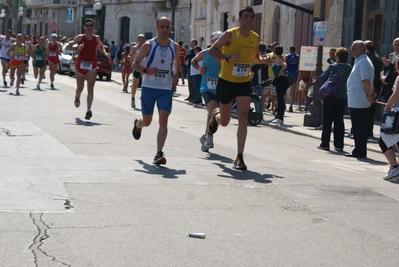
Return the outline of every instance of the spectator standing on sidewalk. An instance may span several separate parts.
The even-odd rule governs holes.
[[[394,52],[390,54],[388,58],[384,57],[381,58],[381,59],[383,63],[383,71],[381,72],[382,90],[381,94],[382,98],[382,101],[387,102],[390,97],[392,93],[392,88],[397,76],[399,72],[395,71],[395,64],[399,55],[399,38],[397,38],[393,40],[393,46]]]
[[[6,75],[7,72],[10,67],[10,64],[11,58],[7,53],[7,51],[11,45],[15,41],[11,36],[11,30],[6,30],[5,35],[5,36],[1,38],[0,46],[1,44],[0,52],[0,56],[2,68],[2,69],[3,84],[5,88],[7,86]]]
[[[144,73],[142,83],[141,98],[142,116],[134,120],[134,126],[132,132],[134,139],[138,140],[141,136],[142,128],[147,127],[151,124],[153,117],[155,102],[157,105],[159,116],[159,127],[157,137],[157,151],[153,161],[154,165],[166,164],[166,159],[162,150],[166,141],[168,118],[172,109],[172,84],[177,85],[178,81],[180,66],[180,59],[179,54],[180,46],[168,37],[171,31],[171,22],[169,18],[165,17],[161,17],[157,20],[155,28],[158,33],[157,36],[144,44],[135,58],[133,65],[133,69],[140,73]],[[146,57],[146,67],[141,66],[140,63]]]
[[[111,41],[110,54],[110,56],[112,64],[113,69],[115,66],[115,62],[114,62],[116,55],[116,46],[114,41]]]
[[[252,86],[256,86],[261,82],[268,79],[268,65],[264,64],[253,64],[251,68],[252,74],[253,72],[252,82]],[[258,101],[254,103],[255,108],[255,112],[257,112],[263,119],[263,111],[264,105],[263,98],[264,88],[262,87],[258,87],[255,91],[254,93],[258,95],[259,97]],[[266,57],[266,44],[260,41],[259,46],[259,52],[262,57]]]
[[[194,99],[193,103],[195,107],[203,107],[202,104],[202,100],[200,90],[201,84],[201,80],[202,76],[198,69],[194,68],[191,61],[190,73],[194,89],[195,93],[194,95]],[[197,45],[194,49],[194,50],[196,56],[201,52],[202,48],[198,46]],[[199,61],[196,63],[202,66],[202,62],[200,61]]]
[[[187,63],[187,76],[188,82],[189,96],[184,100],[191,102],[193,102],[195,97],[195,92],[190,72],[191,66],[191,59],[195,57],[195,53],[194,48],[197,46],[198,42],[196,39],[192,39],[190,43],[190,45],[191,49],[189,53],[186,57]]]
[[[332,124],[334,124],[334,128],[333,132],[334,136],[334,144],[335,150],[339,152],[343,151],[344,145],[344,136],[345,132],[344,119],[344,114],[347,104],[347,81],[352,69],[351,65],[347,63],[347,60],[349,52],[346,48],[340,47],[342,48],[337,49],[335,53],[336,63],[329,65],[325,72],[322,73],[318,79],[322,85],[327,80],[331,73],[338,74],[338,84],[336,93],[323,101],[322,110],[322,118],[323,124],[320,145],[316,148],[328,151],[330,150],[330,140],[332,128]]]
[[[287,65],[283,56],[283,47],[277,45],[275,48],[276,60],[272,65],[273,75],[274,73],[274,78],[273,82],[276,88],[277,96],[277,113],[272,123],[283,124],[284,120],[284,115],[286,107],[285,102],[285,95],[287,90],[289,86],[288,80],[284,72],[287,66]]]
[[[117,61],[117,65],[118,69],[120,68],[120,64],[122,56],[123,51],[124,51],[123,47],[123,43],[121,39],[120,41],[116,52]]]
[[[299,61],[299,56],[300,55],[296,54],[296,50],[295,46],[291,46],[289,49],[289,53],[285,55],[285,59],[287,66],[287,72],[295,78],[295,81],[298,81]],[[298,90],[298,82],[296,82],[290,86],[290,104],[288,112],[293,112],[293,104],[295,100],[295,97],[298,93],[297,99],[299,106],[297,110],[302,112],[302,108],[300,106],[301,91]]]
[[[248,170],[244,162],[243,155],[247,134],[248,113],[251,101],[252,86],[251,85],[251,66],[253,62],[259,64],[271,64],[270,60],[266,58],[261,58],[259,54],[259,36],[251,30],[253,26],[255,18],[255,13],[252,7],[248,6],[240,10],[238,19],[239,27],[232,28],[224,32],[222,36],[213,44],[209,50],[209,55],[218,59],[221,61],[221,69],[219,74],[219,78],[216,90],[219,101],[220,99],[219,108],[214,109],[209,125],[209,130],[213,135],[217,130],[219,124],[224,127],[228,125],[231,117],[231,109],[234,99],[236,104],[238,117],[237,142],[237,155],[234,161],[233,168],[239,170]]]
[[[381,86],[382,84],[381,79],[377,78],[379,77],[382,70],[382,66],[383,64],[381,59],[378,54],[374,51],[374,44],[372,41],[368,40],[366,41],[365,42],[366,48],[366,52],[373,65],[374,69],[374,74],[373,93],[375,100],[380,95],[381,91]],[[375,102],[373,102],[370,107],[369,110],[367,128],[367,137],[370,138],[374,137],[373,131],[374,125],[374,119],[376,111],[377,105],[379,105]]]
[[[202,76],[201,81],[200,91],[203,99],[207,108],[207,118],[206,123],[205,134],[200,137],[201,149],[204,152],[208,152],[210,148],[214,148],[213,135],[209,130],[208,125],[209,120],[211,119],[213,110],[218,107],[219,101],[216,95],[216,89],[220,67],[219,60],[209,55],[209,48],[201,51],[197,56],[193,58],[192,62],[192,66],[198,70]],[[217,31],[211,34],[211,44],[215,43],[220,37],[223,33],[221,31]],[[202,66],[198,63],[202,61]]]
[[[184,65],[185,65],[186,50],[183,46],[183,41],[179,41],[178,43],[180,47],[180,51],[179,52],[181,68],[180,69],[180,74],[182,81],[183,86],[185,83],[184,79],[185,77]]]
[[[374,68],[371,61],[367,56],[365,43],[361,40],[357,40],[352,43],[351,49],[352,55],[355,59],[353,68],[347,82],[348,100],[348,106],[349,108],[352,126],[352,132],[355,146],[352,152],[345,155],[346,157],[367,158],[367,122],[368,110],[372,102],[376,101],[374,100],[373,92]]]

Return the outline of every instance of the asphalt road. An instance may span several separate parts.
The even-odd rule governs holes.
[[[208,153],[201,152],[199,138],[204,131],[206,111],[176,100],[169,120],[168,137],[164,150],[168,163],[161,168],[151,165],[156,149],[157,114],[149,128],[143,129],[141,140],[135,141],[131,135],[133,121],[141,112],[130,108],[130,95],[121,92],[122,86],[114,82],[98,81],[96,85],[92,120],[84,120],[86,93],[82,95],[80,109],[73,106],[75,80],[67,76],[56,75],[55,90],[50,90],[48,77],[42,85],[42,91],[36,91],[31,74],[19,96],[13,95],[14,87],[0,95],[0,266],[350,266],[399,266],[399,235],[396,229],[399,219],[399,205],[398,182],[386,182],[381,179],[388,169],[384,156],[379,151],[369,151],[367,160],[346,159],[342,153],[328,153],[315,149],[315,139],[310,137],[261,125],[249,128],[244,158],[249,170],[245,172],[232,170],[232,165],[236,152],[236,120],[232,119],[228,127],[219,129],[215,136],[215,148]],[[189,232],[206,233],[206,239],[188,238]]]

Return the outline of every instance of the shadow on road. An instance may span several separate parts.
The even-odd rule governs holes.
[[[262,183],[271,183],[272,181],[268,179],[277,178],[283,178],[282,176],[278,176],[269,174],[262,174],[248,170],[246,171],[241,171],[235,170],[230,166],[227,167],[226,165],[218,163],[213,163],[221,168],[223,172],[229,174],[227,175],[218,175],[219,177],[224,178],[230,178],[240,180],[254,180],[255,182]]]
[[[79,118],[75,118],[75,123],[66,123],[66,124],[82,126],[89,126],[87,127],[98,126],[102,125],[104,124],[89,121],[85,121]]]
[[[148,164],[141,160],[136,160],[139,164],[143,166],[144,170],[137,170],[135,171],[153,175],[160,175],[164,178],[171,179],[177,179],[179,174],[180,175],[187,175],[186,170],[182,170],[170,169],[166,167],[162,166],[157,166],[150,164]]]

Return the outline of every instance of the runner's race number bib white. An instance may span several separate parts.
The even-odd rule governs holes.
[[[36,58],[36,60],[43,60],[43,56],[41,55],[37,55]]]
[[[212,89],[212,90],[216,89],[218,81],[218,78],[216,77],[208,77],[207,81],[207,85],[208,89]]]
[[[81,69],[86,70],[92,70],[93,62],[81,61],[80,66]]]
[[[22,60],[23,59],[22,55],[15,55],[14,58],[16,60]]]
[[[155,73],[151,76],[150,77],[152,80],[160,82],[158,81],[164,81],[168,74],[169,74],[169,70],[156,69]]]
[[[234,63],[232,74],[234,76],[238,76],[242,77],[244,76],[248,76],[250,64],[242,63]]]
[[[52,57],[55,57],[56,56],[56,52],[54,51],[50,51],[49,55]]]

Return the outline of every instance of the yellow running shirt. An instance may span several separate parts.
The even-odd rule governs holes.
[[[232,82],[247,82],[251,80],[251,65],[253,62],[253,57],[259,42],[259,36],[255,32],[251,31],[249,37],[242,35],[238,27],[230,29],[231,34],[231,39],[229,43],[223,46],[222,53],[226,55],[232,55],[238,52],[240,55],[239,59],[233,62],[222,60],[221,63],[221,69],[219,73],[219,77],[227,81]]]

